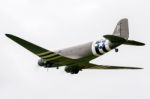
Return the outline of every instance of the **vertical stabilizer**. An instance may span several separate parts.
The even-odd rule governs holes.
[[[128,23],[128,19],[124,18],[125,19],[122,19],[118,22],[116,27],[113,33],[113,35],[121,37],[127,40],[129,36],[129,32]]]

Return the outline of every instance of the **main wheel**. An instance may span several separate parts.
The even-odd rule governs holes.
[[[79,70],[75,70],[74,73],[77,74],[78,74]]]
[[[118,52],[120,50],[116,48],[115,47],[115,52]]]
[[[78,74],[79,70],[75,70],[70,73],[72,74]]]

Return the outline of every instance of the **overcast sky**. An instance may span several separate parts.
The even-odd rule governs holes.
[[[0,98],[3,99],[150,99],[150,65],[149,61],[150,57],[150,49],[149,45],[150,37],[150,0],[0,0],[0,52],[1,55],[0,59],[1,63],[0,68]],[[120,65],[140,67],[145,68],[141,70],[84,70],[77,75],[66,74],[63,67],[58,70],[54,69],[46,69],[38,67],[37,62],[39,58],[4,36],[5,32],[16,35],[39,45],[52,51],[63,48],[84,43],[95,40],[100,39],[100,37],[106,34],[112,34],[113,31],[117,23],[121,18],[129,18],[130,39],[141,41],[146,43],[147,45],[143,47],[127,46],[123,45],[119,47],[119,52],[115,54],[114,50],[94,60],[92,63],[112,65]]]

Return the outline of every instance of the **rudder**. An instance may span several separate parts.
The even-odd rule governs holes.
[[[122,19],[118,22],[116,27],[113,33],[113,35],[121,37],[127,40],[129,37],[129,32],[128,23],[128,19],[124,18],[125,19]]]

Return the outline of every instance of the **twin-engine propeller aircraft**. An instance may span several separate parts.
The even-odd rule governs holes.
[[[53,52],[38,46],[25,40],[11,34],[6,34],[6,36],[22,46],[33,53],[41,58],[40,60],[39,58],[38,64],[39,66],[47,68],[56,67],[57,69],[61,66],[66,66],[65,69],[65,70],[67,73],[76,74],[83,69],[141,69],[143,68],[135,67],[131,67],[117,66],[99,65],[93,64],[89,62],[91,60],[98,57],[99,56],[101,56],[113,49],[115,49],[116,52],[118,52],[118,50],[116,47],[120,46],[121,44],[128,45],[142,46],[146,44],[136,41],[132,40],[128,40],[129,35],[128,24],[128,19],[126,19],[126,18],[119,21],[112,35],[106,35],[102,36],[105,38],[94,42],[88,42],[88,43],[72,47],[56,51]]]

